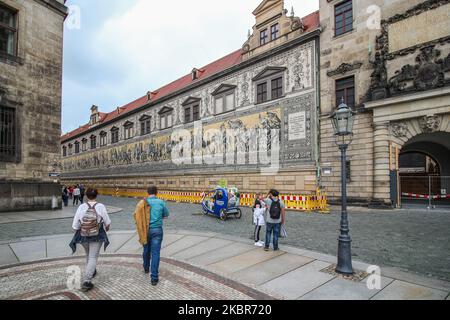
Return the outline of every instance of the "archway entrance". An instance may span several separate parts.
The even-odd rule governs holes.
[[[439,207],[450,207],[450,133],[444,132],[433,132],[435,133],[422,134],[414,137],[407,142],[403,147],[399,156],[399,184],[402,206],[425,206],[430,208]]]

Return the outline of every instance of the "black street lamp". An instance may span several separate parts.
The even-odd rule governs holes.
[[[331,116],[333,127],[335,133],[336,143],[341,151],[341,163],[342,207],[340,227],[340,232],[338,250],[338,261],[336,269],[336,272],[345,275],[354,275],[352,264],[351,251],[351,239],[349,235],[349,229],[347,209],[347,195],[346,184],[347,180],[346,165],[346,154],[348,147],[352,142],[354,117],[354,113],[345,103],[344,98],[343,97],[341,103],[336,111]]]

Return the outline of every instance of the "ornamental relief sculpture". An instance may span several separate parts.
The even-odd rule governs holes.
[[[442,120],[441,116],[434,115],[432,116],[425,116],[419,120],[419,122],[420,126],[424,133],[432,133],[438,131],[439,131]]]
[[[402,138],[407,137],[408,130],[408,126],[406,123],[402,122],[397,122],[399,123],[391,123],[390,128],[391,135],[392,135],[397,138]]]

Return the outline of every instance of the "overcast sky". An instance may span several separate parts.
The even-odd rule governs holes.
[[[66,4],[80,9],[66,19],[64,47],[63,94],[62,131],[66,133],[89,121],[91,104],[97,104],[101,112],[109,112],[144,95],[148,90],[154,90],[187,74],[195,67],[199,68],[224,56],[242,47],[248,32],[253,26],[255,21],[252,12],[263,0],[167,0],[163,1],[143,0],[69,0]],[[319,9],[319,0],[285,0],[287,10],[294,6],[296,16],[304,16]]]

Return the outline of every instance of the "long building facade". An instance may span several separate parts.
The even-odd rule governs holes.
[[[320,10],[302,19],[287,11],[282,0],[265,0],[253,13],[256,19],[253,30],[241,49],[202,68],[196,68],[184,77],[110,113],[101,113],[96,105],[91,107],[91,122],[62,137],[61,148],[64,183],[84,183],[98,187],[141,189],[152,183],[163,190],[186,191],[200,191],[215,187],[223,179],[243,192],[262,192],[274,187],[287,194],[312,194],[319,188],[327,193],[331,201],[338,201],[341,193],[340,159],[329,117],[342,100],[355,111],[355,123],[353,139],[346,164],[349,200],[353,203],[381,206],[399,206],[407,195],[434,194],[438,199],[450,193],[450,149],[450,91],[449,57],[450,51],[449,0],[392,0],[320,0]],[[231,129],[238,133],[235,141],[226,133]],[[219,142],[207,135],[218,132]]]
[[[318,68],[319,16],[317,12],[301,19],[284,9],[284,1],[262,1],[254,13],[256,21],[253,31],[240,49],[202,68],[194,68],[191,73],[159,89],[151,91],[141,98],[110,113],[101,113],[97,106],[92,106],[90,123],[62,137],[61,144],[63,175],[64,182],[70,184],[81,183],[106,188],[144,188],[152,183],[162,190],[199,191],[215,187],[221,179],[243,191],[253,192],[266,191],[274,187],[289,193],[310,193],[315,191],[317,184],[318,145],[319,123]],[[175,160],[180,151],[190,160],[181,164]],[[189,137],[173,138],[180,132],[192,137],[186,145]]]
[[[59,180],[56,176],[59,172],[61,124],[62,63],[63,49],[63,24],[68,12],[63,0],[0,0],[0,211],[13,211],[47,209],[60,205],[61,192]]]

